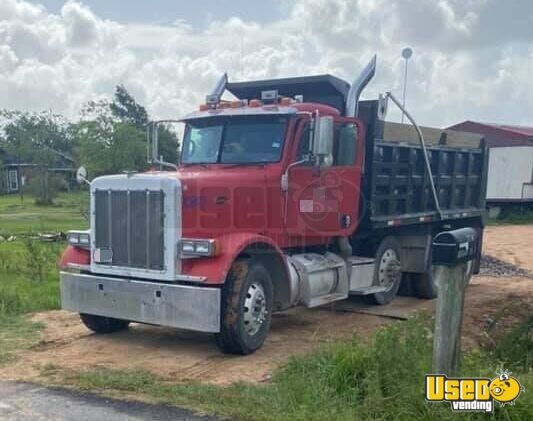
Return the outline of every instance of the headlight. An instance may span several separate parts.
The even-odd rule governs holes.
[[[209,256],[213,256],[217,254],[216,240],[212,239],[184,239],[180,242],[179,249],[180,253],[182,257]]]
[[[84,248],[90,248],[90,235],[88,231],[69,231],[67,234],[67,239],[70,245],[77,247]]]

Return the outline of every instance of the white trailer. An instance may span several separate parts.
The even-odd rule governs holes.
[[[533,204],[533,146],[522,146],[518,147],[499,147],[491,148],[489,152],[489,162],[487,192],[487,203],[489,207],[489,214],[492,216],[498,216],[503,206],[513,205],[524,205]]]

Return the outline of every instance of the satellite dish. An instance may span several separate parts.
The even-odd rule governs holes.
[[[77,169],[76,174],[76,179],[79,184],[85,183],[90,184],[90,183],[87,179],[88,174],[86,168],[83,166],[81,166]]]
[[[407,47],[402,50],[402,57],[407,60],[412,57],[413,51],[411,48]]]

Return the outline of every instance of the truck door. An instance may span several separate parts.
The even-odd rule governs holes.
[[[348,235],[354,231],[358,223],[360,187],[363,158],[363,136],[361,123],[354,119],[338,117],[335,120],[334,131],[333,164],[326,168],[319,168],[311,163],[306,163],[295,166],[289,170],[289,180],[287,206],[286,227],[288,234],[307,237],[342,235]],[[302,122],[296,133],[296,141],[298,145],[294,154],[293,162],[301,160],[309,149],[310,121]]]

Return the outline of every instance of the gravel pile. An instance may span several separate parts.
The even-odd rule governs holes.
[[[492,276],[507,277],[522,277],[533,278],[533,273],[527,270],[516,265],[511,264],[497,258],[487,255],[482,255],[481,260],[480,275]]]

